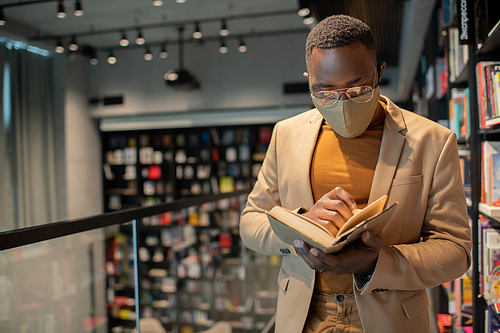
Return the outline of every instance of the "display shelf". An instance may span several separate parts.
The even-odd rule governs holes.
[[[457,138],[457,144],[460,145],[468,145],[470,141],[469,137],[459,137],[461,138]]]
[[[455,79],[454,81],[450,80],[450,84],[452,88],[455,87],[466,86],[468,82],[469,64],[468,62],[467,64],[465,64],[460,73]]]
[[[500,21],[498,21],[491,31],[488,33],[488,37],[485,41],[477,51],[478,56],[479,55],[486,55],[500,50]]]
[[[486,129],[482,129],[477,133],[481,136],[496,135],[500,135],[500,128],[484,128]]]
[[[484,214],[491,218],[499,223],[498,221],[500,221],[500,207],[492,206],[490,206],[484,203],[479,203],[479,211]]]

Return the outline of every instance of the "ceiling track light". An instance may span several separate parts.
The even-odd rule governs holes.
[[[142,34],[141,30],[138,27],[137,31],[137,35],[136,42],[137,45],[144,45],[145,43],[145,39]]]
[[[314,23],[315,22],[315,18],[309,14],[303,18],[303,24],[306,25],[310,25]]]
[[[96,65],[98,64],[98,60],[97,55],[95,51],[93,51],[92,54],[90,61],[90,64],[95,66]]]
[[[243,38],[240,38],[240,45],[238,47],[238,51],[241,53],[243,53],[247,51],[247,47],[244,42]]]
[[[299,0],[298,3],[299,3],[298,10],[298,15],[302,17],[304,17],[310,14],[309,1],[305,0]]]
[[[76,0],[75,2],[75,6],[74,15],[78,17],[83,16],[84,14],[84,13],[81,2],[80,0]]]
[[[221,36],[227,36],[229,35],[229,31],[227,27],[227,24],[225,19],[222,19],[221,23],[221,27],[220,32],[219,32]]]
[[[152,2],[153,6],[162,6],[163,4],[163,0],[153,0]]]
[[[222,54],[226,54],[228,51],[228,49],[224,41],[222,39],[221,42],[219,49],[219,52]]]
[[[61,38],[57,38],[56,46],[55,48],[55,52],[60,54],[64,52],[64,46],[63,46]]]
[[[57,18],[61,18],[61,19],[66,17],[66,14],[64,4],[62,0],[59,0],[58,6],[57,9]]]
[[[166,48],[166,44],[163,44],[161,47],[160,56],[159,54],[160,58],[165,59],[168,57],[168,53]]]
[[[0,26],[4,26],[6,22],[5,19],[3,7],[0,7]]]
[[[149,47],[146,47],[146,51],[144,55],[144,59],[147,61],[151,61],[153,59],[153,55],[150,50]]]
[[[68,48],[72,51],[77,51],[79,47],[76,41],[76,37],[77,36],[73,35],[69,46]]]
[[[198,39],[202,38],[203,35],[200,28],[199,23],[200,22],[195,22],[195,31],[193,33],[193,38]]]
[[[116,64],[117,59],[116,58],[113,53],[111,49],[109,52],[109,54],[107,60],[108,63],[113,65]]]
[[[122,36],[119,42],[119,45],[123,47],[127,47],[130,43],[128,39],[127,38],[125,31],[122,31]]]

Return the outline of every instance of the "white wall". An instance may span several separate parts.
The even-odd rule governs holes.
[[[194,75],[201,83],[201,89],[197,91],[179,91],[165,85],[163,76],[170,69],[178,69],[178,45],[169,46],[169,56],[166,60],[159,58],[157,48],[152,50],[155,57],[149,63],[143,59],[144,49],[118,50],[115,54],[118,62],[114,65],[106,64],[106,53],[99,53],[99,65],[90,66],[90,96],[96,97],[124,95],[124,104],[120,106],[99,107],[91,109],[94,114],[107,115],[200,110],[212,110],[277,106],[306,105],[312,104],[308,93],[289,95],[282,94],[283,82],[307,82],[302,74],[305,70],[304,49],[306,33],[273,37],[249,38],[245,40],[249,50],[245,53],[238,53],[238,40],[228,40],[229,53],[223,55],[218,52],[219,42],[207,42],[202,46],[192,43],[184,45],[184,67]]]
[[[84,56],[72,55],[67,57],[66,75],[65,110],[65,140],[66,174],[67,218],[71,219],[103,213],[102,202],[101,151],[100,134],[95,120],[91,119],[88,113],[88,90],[89,84],[87,67],[88,61]]]

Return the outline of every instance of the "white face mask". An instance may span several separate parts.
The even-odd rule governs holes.
[[[317,109],[323,116],[329,125],[336,133],[345,138],[353,138],[362,134],[368,127],[374,115],[380,98],[379,88],[378,86],[374,89],[372,98],[369,102],[363,103],[359,103],[350,99],[342,100],[338,100],[334,105],[327,107],[321,106],[316,104],[313,97],[313,102]]]

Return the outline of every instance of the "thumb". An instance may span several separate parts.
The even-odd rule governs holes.
[[[364,244],[373,249],[379,249],[382,247],[383,243],[382,239],[371,232],[369,231],[364,231],[361,236],[361,238]]]

